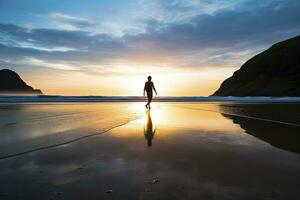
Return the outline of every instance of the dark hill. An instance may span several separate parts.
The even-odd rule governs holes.
[[[11,70],[7,69],[3,69],[1,70],[0,71],[0,93],[3,94],[42,94],[41,90],[37,89],[33,89],[33,88],[25,83],[17,73]]]
[[[300,96],[300,36],[296,37],[292,38],[275,44],[265,51],[255,56],[246,62],[239,70],[235,71],[233,75],[222,83],[220,87],[212,96]]]

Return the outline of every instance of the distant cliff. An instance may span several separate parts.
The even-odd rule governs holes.
[[[30,86],[25,83],[17,73],[11,70],[7,69],[4,69],[0,70],[0,94],[42,94],[42,91],[38,89],[34,89]]]
[[[229,78],[224,81],[216,92],[211,96],[300,96],[300,36],[295,37],[275,44],[265,51],[257,55],[249,60]]]

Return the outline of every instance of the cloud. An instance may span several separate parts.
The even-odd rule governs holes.
[[[203,14],[213,14],[213,13],[223,9],[233,9],[242,2],[242,0],[238,1],[218,0],[196,0],[198,1],[192,0],[163,0],[165,1],[155,0],[149,1],[141,0],[140,3],[142,7],[141,12],[145,13],[141,16],[145,16],[145,18],[152,18],[159,21],[171,22],[180,21],[186,21],[198,15]],[[146,14],[145,11],[149,11]]]
[[[32,29],[12,24],[0,24],[0,59],[26,61],[29,65],[28,58],[38,60],[39,62],[31,62],[32,65],[43,64],[55,68],[65,68],[61,65],[66,64],[65,69],[70,70],[78,69],[84,71],[94,67],[106,72],[110,66],[125,64],[134,64],[145,62],[150,65],[172,66],[176,68],[185,67],[191,68],[212,67],[236,66],[271,44],[300,34],[300,1],[286,0],[265,1],[261,4],[253,0],[245,0],[242,4],[234,5],[236,9],[227,8],[217,9],[212,13],[201,13],[183,21],[162,21],[151,17],[143,22],[146,28],[144,32],[119,36],[115,36],[108,34],[97,34],[91,31],[47,29]],[[59,13],[51,13],[51,18],[73,24],[89,23],[85,19]],[[173,10],[185,9],[180,5],[172,4]],[[54,65],[48,64],[55,61]]]
[[[158,28],[154,26],[159,23],[149,22],[151,26],[155,28],[146,33],[133,38],[132,40],[138,40],[149,43],[169,49],[190,49],[213,48],[220,48],[229,47],[233,45],[247,45],[268,44],[286,36],[288,37],[294,35],[299,34],[300,26],[300,2],[287,0],[276,4],[266,4],[254,10],[249,9],[249,8],[233,10],[222,10],[212,14],[201,14],[194,17],[187,22],[181,23],[175,22],[158,25]],[[255,1],[248,1],[245,6],[251,2]]]
[[[97,47],[102,50],[107,49],[113,49],[117,45],[118,49],[122,46],[120,41],[122,40],[105,34],[100,34],[94,35],[90,32],[82,31],[58,30],[59,29],[30,29],[12,24],[0,24],[0,37],[3,41],[8,39],[15,41],[9,45],[15,46],[17,45],[23,48],[20,43],[25,42],[32,44],[32,48],[35,48],[35,46],[41,46],[51,48],[61,47],[73,49],[77,49],[78,51],[82,51],[90,49],[94,49]]]
[[[64,14],[60,13],[49,13],[48,16],[53,19],[60,23],[72,26],[75,29],[80,29],[92,27],[96,25],[96,24],[91,22],[88,20],[87,19],[74,16]]]

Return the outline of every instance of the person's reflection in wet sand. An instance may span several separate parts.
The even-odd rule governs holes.
[[[152,140],[154,136],[156,129],[153,124],[152,121],[150,110],[149,110],[147,111],[146,112],[146,123],[144,127],[144,134],[145,138],[147,141],[148,148],[149,147],[153,146],[152,145]]]

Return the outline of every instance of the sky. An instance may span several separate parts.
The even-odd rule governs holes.
[[[252,57],[277,42],[296,36],[300,34],[300,0],[153,0],[42,0],[0,0],[0,68],[6,68],[14,70],[30,85],[41,90],[46,94],[71,95],[113,95],[137,96],[141,95],[147,76],[151,74],[159,95],[164,96],[204,96],[212,94],[219,86],[223,80],[227,78],[245,62]]]

